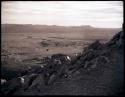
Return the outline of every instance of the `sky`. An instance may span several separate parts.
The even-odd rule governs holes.
[[[2,1],[2,17],[1,15],[2,24],[33,24],[50,25],[69,26],[77,26],[90,25],[94,27],[109,28],[118,28],[122,27],[123,19],[123,2],[121,1]]]

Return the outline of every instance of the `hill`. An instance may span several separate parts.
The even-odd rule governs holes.
[[[119,32],[118,31],[122,29],[120,28],[96,28],[88,25],[80,26],[66,26],[68,27],[64,26],[58,26],[54,25],[50,26],[46,25],[36,25],[26,24],[22,25],[18,24],[2,24],[2,32],[5,33],[51,33],[49,32],[54,33],[62,33],[60,32],[65,33],[63,32],[68,33],[74,33],[72,32],[79,33],[83,32],[87,33],[89,32],[93,33],[95,32],[99,33],[97,32],[104,33],[104,32],[107,33]]]

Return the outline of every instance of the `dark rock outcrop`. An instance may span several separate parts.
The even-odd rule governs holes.
[[[124,45],[124,38],[123,40],[124,36],[124,32],[122,31],[119,32],[115,35],[113,37],[106,45],[109,47],[113,47],[122,48]]]

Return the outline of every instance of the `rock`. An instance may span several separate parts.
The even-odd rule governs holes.
[[[34,79],[32,83],[28,89],[30,89],[36,87],[38,88],[36,89],[39,89],[43,86],[45,85],[44,75],[43,74],[39,74],[36,78],[37,79]]]
[[[71,58],[68,56],[67,56],[64,58],[68,61],[71,61]]]
[[[91,69],[95,69],[99,67],[97,66],[101,66],[104,65],[105,64],[110,62],[108,58],[105,56],[99,56],[91,60],[86,62],[84,66],[84,69],[88,69],[89,67],[89,71]],[[101,65],[101,64],[102,64],[102,65]]]
[[[1,85],[5,84],[7,81],[6,79],[1,79]]]
[[[22,77],[17,77],[21,79],[21,84],[24,84],[24,80],[26,80]]]
[[[54,64],[61,64],[63,63],[59,60],[55,59],[54,62]]]
[[[97,60],[97,58],[93,59],[91,61],[87,61],[84,66],[85,69],[89,69],[87,68],[92,69],[98,68],[97,67],[97,63],[98,65]]]
[[[120,34],[120,38],[116,43],[116,45],[120,48],[121,47],[122,48],[124,44],[124,35],[123,30]]]
[[[109,63],[110,62],[108,58],[109,57],[103,56],[99,56],[101,57],[98,57],[97,61],[101,63]]]
[[[40,42],[40,44],[41,46],[46,47],[50,45],[48,42],[49,41],[44,41]]]
[[[80,60],[87,61],[89,61],[99,56],[100,55],[100,51],[96,51],[92,50],[88,52],[81,57]]]
[[[124,41],[123,36],[124,38],[124,33],[125,32],[121,31],[119,32],[115,35],[113,37],[110,41],[106,43],[106,46],[111,47],[119,47],[117,48],[122,47],[123,47]]]
[[[100,55],[103,56],[109,56],[111,52],[111,50],[106,48],[102,50],[101,49]]]
[[[43,70],[44,66],[42,65],[36,65],[29,67],[29,69],[23,71],[21,75],[24,76],[22,75],[34,74],[32,73],[38,74],[43,72]]]
[[[33,81],[37,76],[37,74],[29,74],[31,75],[27,75],[20,77],[17,78],[23,79],[23,83],[21,79],[21,87],[23,90],[27,90],[30,85],[31,85]]]
[[[65,75],[68,70],[67,65],[68,67],[68,65],[71,61],[71,57],[63,54],[55,54],[50,57],[48,58],[50,59],[48,63],[45,64],[47,64],[44,68],[45,82],[45,84],[51,83],[54,75],[55,76],[57,77],[57,78],[63,75]]]
[[[114,41],[114,42],[120,39],[120,35],[122,32],[121,31],[119,32],[115,35],[113,37],[110,41]]]
[[[77,62],[81,57],[82,54],[80,53],[76,54],[73,54],[75,55],[71,57],[71,61],[69,65],[71,65],[71,66]],[[78,63],[79,63],[79,62],[78,61]]]
[[[51,56],[47,56],[49,57],[44,57],[41,59],[41,63],[44,64],[49,64],[51,59]]]
[[[104,46],[98,41],[100,40],[96,40],[95,42],[88,46],[88,49],[98,50],[103,49],[102,47]]]
[[[58,69],[57,70],[57,75],[61,77],[62,76],[66,74],[67,74],[68,70],[68,66],[67,65],[63,65]]]
[[[50,61],[45,67],[45,69],[49,71],[50,70],[51,71],[55,71],[53,72],[60,70],[60,67],[61,69],[64,65],[64,68],[66,64],[67,65],[70,63],[71,59],[69,56],[61,54],[54,54],[53,56],[52,54]]]
[[[4,84],[2,86],[2,90],[1,90],[3,94],[13,94],[14,93],[21,88],[21,79],[19,78],[13,78],[12,80],[8,81]]]
[[[53,83],[57,78],[58,76],[56,74],[52,74],[49,79],[47,85],[53,84]]]
[[[92,64],[91,62],[86,62],[84,66],[85,69],[89,66],[93,65]]]
[[[60,60],[60,63],[63,64],[68,64],[71,60],[72,59],[68,56],[63,54],[55,54],[51,56],[51,60],[53,61],[58,60]]]
[[[94,64],[90,66],[92,67],[90,68],[95,69],[97,66],[97,64]]]

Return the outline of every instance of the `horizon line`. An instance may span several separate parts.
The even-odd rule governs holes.
[[[14,25],[32,25],[45,26],[54,26],[67,27],[79,27],[86,26],[94,28],[110,28],[117,29],[121,29],[123,27],[117,27],[119,28],[113,27],[99,27],[95,26],[97,27],[90,25],[79,25],[75,26],[77,25],[72,26],[74,25],[68,26],[64,25],[66,26],[62,25],[54,25],[42,24],[20,24],[12,23],[14,24],[10,23],[1,23],[3,26],[3,24]]]

